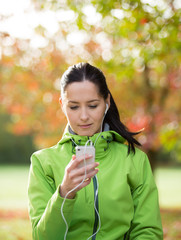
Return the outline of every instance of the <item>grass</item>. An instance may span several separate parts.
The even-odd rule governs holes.
[[[155,178],[159,192],[159,196],[160,204],[161,208],[168,208],[177,209],[181,209],[181,170],[179,167],[178,169],[174,168],[169,169],[167,168],[158,168],[155,172]]]
[[[0,196],[1,194],[0,201],[0,209],[5,209],[3,208],[9,209],[13,208],[14,209],[23,208],[27,208],[27,194],[28,174],[29,168],[26,166],[0,166],[0,187],[1,191]]]
[[[27,206],[28,199],[27,198],[27,193],[28,177],[29,167],[25,166],[0,166],[0,187],[1,191],[0,204],[0,239],[5,240],[32,240],[31,233],[31,225],[28,217]]]
[[[22,216],[16,217],[9,215],[9,218],[4,218],[2,217],[2,213],[0,213],[0,239],[5,240],[32,240],[31,233],[31,226],[28,218],[22,218]]]
[[[0,196],[0,239],[5,240],[32,240],[31,235],[31,227],[30,222],[28,217],[27,206],[27,195],[28,173],[29,169],[25,166],[0,166],[0,187],[1,191]],[[158,187],[160,200],[161,212],[164,234],[164,240],[177,240],[181,239],[181,185],[178,184],[181,183],[181,169],[166,169],[162,168],[155,171],[155,179]]]

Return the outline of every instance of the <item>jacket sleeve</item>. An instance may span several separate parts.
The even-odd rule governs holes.
[[[134,217],[131,226],[130,231],[129,240],[163,240],[163,234],[158,199],[158,193],[156,185],[153,176],[149,161],[145,153],[143,153],[142,159],[139,159],[140,167],[138,170],[139,172],[139,183],[135,190],[133,190],[134,213]]]
[[[64,199],[60,197],[59,192],[59,185],[56,190],[54,180],[46,174],[38,158],[37,158],[35,154],[31,156],[31,165],[30,169],[28,190],[29,206],[29,212],[30,218],[32,225],[32,234],[34,240],[60,240],[64,239],[64,235],[66,228],[66,226],[63,220],[61,213],[61,206]],[[63,209],[64,217],[69,225],[71,219],[74,205],[76,199],[66,199]]]

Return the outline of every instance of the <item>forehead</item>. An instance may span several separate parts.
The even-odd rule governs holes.
[[[68,85],[65,90],[64,95],[63,93],[63,98],[65,98],[69,100],[73,100],[78,102],[83,101],[89,101],[92,99],[98,99],[102,98],[99,93],[98,88],[95,84],[87,80],[86,80],[82,82],[76,82],[69,84]]]

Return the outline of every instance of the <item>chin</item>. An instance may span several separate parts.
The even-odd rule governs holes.
[[[90,133],[82,132],[78,134],[78,135],[82,136],[86,136],[90,137],[94,135],[95,134]]]
[[[94,131],[78,131],[78,135],[82,136],[86,136],[90,137],[94,135],[95,134]]]

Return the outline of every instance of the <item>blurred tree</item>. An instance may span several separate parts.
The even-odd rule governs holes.
[[[39,147],[44,147],[54,143],[60,136],[65,120],[57,103],[59,98],[58,87],[59,78],[68,65],[81,61],[87,61],[101,68],[105,74],[109,85],[118,105],[121,117],[132,131],[138,131],[142,128],[146,129],[138,138],[150,156],[151,163],[154,169],[157,152],[163,147],[169,151],[174,150],[178,159],[181,154],[180,140],[181,134],[180,122],[181,118],[180,114],[181,64],[181,10],[178,1],[129,0],[115,1],[96,0],[72,1],[39,1],[33,0],[36,11],[42,12],[51,11],[55,14],[59,28],[53,34],[49,34],[43,23],[35,29],[36,33],[47,39],[49,43],[43,48],[33,49],[27,40],[14,39],[13,44],[7,46],[12,54],[8,57],[5,50],[0,63],[1,70],[0,77],[4,87],[0,97],[6,110],[14,116],[12,128],[14,132],[34,132],[36,136],[36,142]],[[6,39],[13,39],[4,32],[1,36],[2,42]]]
[[[15,135],[8,131],[7,127],[7,123],[9,122],[11,117],[5,114],[0,114],[0,123],[1,127],[0,132],[0,164],[29,164],[30,162],[30,158],[31,154],[35,151],[35,147],[33,143],[33,137],[30,135],[24,135],[26,134],[20,135]]]
[[[9,130],[16,135],[31,134],[35,137],[35,145],[40,148],[54,144],[60,137],[60,133],[65,124],[65,118],[61,111],[60,107],[58,103],[60,94],[56,87],[59,81],[60,72],[61,68],[65,69],[64,64],[61,64],[61,55],[52,53],[42,57],[36,64],[26,68],[18,65],[17,58],[21,56],[21,53],[18,49],[16,50],[17,56],[3,56],[0,62],[1,72],[0,71],[1,87],[0,100],[2,104],[0,111],[6,111],[11,117],[10,122],[8,125]]]

